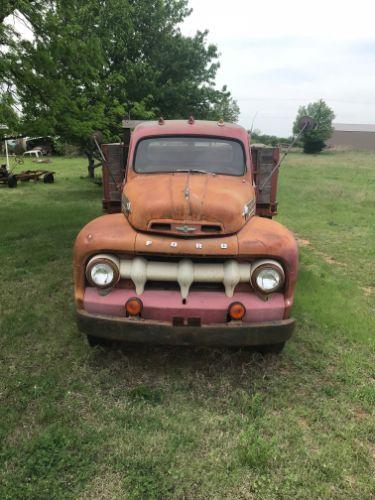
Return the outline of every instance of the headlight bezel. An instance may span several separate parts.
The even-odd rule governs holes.
[[[120,267],[117,259],[107,256],[98,255],[91,258],[86,267],[85,274],[87,280],[91,286],[101,289],[107,289],[111,288],[117,284],[120,278]],[[92,277],[92,271],[94,267],[99,264],[104,264],[109,266],[112,270],[113,274],[113,278],[110,283],[99,284],[94,281]]]
[[[254,290],[264,295],[269,295],[273,293],[279,292],[283,287],[285,283],[285,274],[284,270],[282,266],[279,262],[272,260],[263,260],[257,262],[252,266],[250,282]],[[271,269],[277,273],[280,279],[278,284],[273,289],[266,290],[258,285],[257,280],[261,272],[266,270]]]

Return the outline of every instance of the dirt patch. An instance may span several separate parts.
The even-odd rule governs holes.
[[[369,287],[361,287],[361,289],[364,293],[367,297],[372,296],[375,292],[375,287],[371,287],[371,286]]]
[[[95,477],[91,483],[89,483],[86,489],[78,498],[80,500],[88,500],[94,498],[98,500],[108,500],[122,497],[123,492],[122,487],[122,479],[120,475],[112,472],[108,471],[102,474]]]
[[[316,249],[309,240],[305,239],[302,238],[297,235],[295,235],[296,240],[299,247],[302,248],[310,248],[314,254],[322,258],[322,260],[328,264],[333,265],[335,265],[341,267],[346,267],[348,266],[344,263],[338,261],[332,257],[319,250]]]
[[[371,456],[375,461],[375,445],[373,443],[369,443],[369,451]]]
[[[361,408],[357,408],[355,411],[355,416],[357,420],[361,421],[368,418],[369,416],[369,415],[365,410]]]
[[[297,242],[300,247],[307,247],[312,246],[310,241],[306,239],[303,239],[297,236],[296,237]]]
[[[315,254],[321,256],[323,260],[327,263],[331,265],[335,265],[341,267],[346,267],[348,266],[344,263],[340,262],[329,256],[320,251],[316,251]]]
[[[299,425],[301,428],[307,430],[305,429],[310,429],[310,426],[305,418],[301,417],[298,420]]]

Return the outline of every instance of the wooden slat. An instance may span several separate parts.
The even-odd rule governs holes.
[[[277,213],[277,199],[276,201],[277,189],[278,171],[275,172],[262,189],[262,191],[259,191],[259,186],[263,186],[263,184],[277,163],[280,155],[280,149],[275,147],[266,147],[257,146],[251,147],[251,151],[253,166],[254,179],[256,186],[257,214],[271,217]]]
[[[106,144],[102,146],[103,153],[106,159],[103,165],[103,208],[105,212],[121,212],[121,187],[125,174],[127,155],[128,148],[121,144]]]

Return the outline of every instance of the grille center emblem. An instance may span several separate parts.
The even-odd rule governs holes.
[[[185,224],[186,225],[180,226],[176,226],[176,230],[183,233],[189,233],[193,232],[198,228],[191,226],[189,226]]]

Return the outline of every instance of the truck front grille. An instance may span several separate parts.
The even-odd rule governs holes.
[[[179,287],[182,299],[186,299],[192,286],[200,284],[210,284],[223,285],[226,296],[232,297],[236,286],[240,283],[250,283],[251,263],[246,263],[238,262],[232,259],[220,263],[194,262],[189,259],[185,259],[175,262],[156,261],[148,260],[142,257],[137,257],[133,259],[120,259],[120,275],[122,279],[130,279],[134,284],[137,294],[142,294],[145,288],[146,284],[154,282],[175,283]]]

